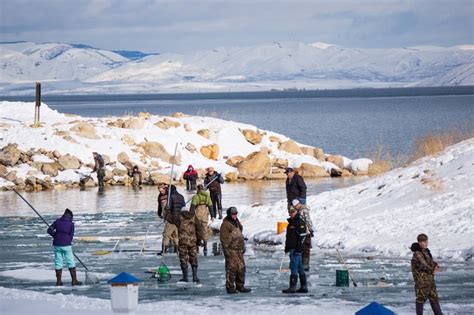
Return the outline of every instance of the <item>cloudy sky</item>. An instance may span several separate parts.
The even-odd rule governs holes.
[[[413,0],[409,1],[387,0],[370,1],[360,0],[294,1],[268,0],[215,1],[105,0],[0,0],[0,41],[19,41],[80,43],[112,50],[139,50],[147,52],[186,52],[223,46],[236,46],[253,45],[278,41],[326,42],[348,47],[371,48],[397,47],[423,45],[449,46],[463,44],[474,44],[474,0]]]

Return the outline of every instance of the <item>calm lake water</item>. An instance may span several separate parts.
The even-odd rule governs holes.
[[[445,88],[375,89],[331,91],[230,93],[159,94],[151,95],[69,95],[43,96],[43,101],[53,108],[61,112],[93,117],[128,114],[143,111],[161,115],[169,115],[178,111],[193,115],[211,116],[228,120],[252,124],[259,128],[281,133],[301,143],[323,148],[325,152],[345,155],[352,158],[371,156],[380,146],[394,155],[404,155],[408,153],[414,139],[431,132],[441,132],[456,128],[474,127],[474,87]],[[21,99],[30,101],[35,98],[30,97]]]

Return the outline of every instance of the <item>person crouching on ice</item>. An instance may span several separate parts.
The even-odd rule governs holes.
[[[250,288],[245,288],[245,274],[246,270],[244,258],[245,245],[245,241],[242,233],[243,227],[238,218],[237,217],[238,212],[235,207],[231,207],[227,210],[227,214],[222,223],[220,229],[220,239],[225,258],[226,282],[226,287],[227,293],[231,294],[239,292],[244,293],[252,292]]]
[[[442,315],[440,306],[434,277],[436,272],[440,272],[440,268],[437,262],[434,261],[429,249],[428,248],[428,237],[424,234],[419,234],[416,242],[412,244],[411,249],[413,253],[413,257],[411,261],[411,266],[413,277],[415,282],[416,304],[416,315],[423,315],[423,306],[427,299],[429,299],[434,315]]]
[[[289,212],[290,218],[287,219],[289,223],[286,230],[285,253],[289,253],[290,261],[290,268],[291,272],[290,277],[290,284],[288,289],[281,290],[284,293],[306,293],[308,292],[306,275],[302,261],[303,243],[307,233],[306,224],[294,207],[290,207]],[[298,274],[300,279],[300,287],[297,291],[296,287],[298,279]]]
[[[62,286],[62,271],[64,259],[69,269],[72,281],[72,285],[81,285],[82,283],[77,280],[74,256],[71,244],[74,236],[74,231],[73,214],[71,210],[65,209],[63,216],[59,218],[47,229],[47,233],[53,237],[54,254],[55,260],[56,286]]]
[[[180,264],[183,276],[180,281],[184,282],[188,282],[188,261],[191,265],[192,269],[193,282],[198,283],[199,281],[197,274],[198,263],[197,254],[197,233],[196,228],[197,224],[194,212],[190,212],[186,207],[182,207],[180,214],[180,219],[178,225],[179,245],[178,247]]]

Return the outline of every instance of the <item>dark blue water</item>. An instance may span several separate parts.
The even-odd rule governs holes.
[[[53,108],[61,112],[93,117],[128,114],[146,111],[153,114],[168,115],[178,111],[193,115],[209,116],[252,124],[259,128],[281,133],[301,143],[323,148],[325,152],[341,154],[351,157],[372,156],[380,147],[394,156],[399,155],[405,156],[409,153],[413,140],[431,132],[436,133],[458,128],[467,129],[474,128],[474,88],[464,86],[461,90],[457,88],[405,89],[375,89],[334,91],[302,92],[215,93],[152,95],[84,95],[44,97],[44,101]]]

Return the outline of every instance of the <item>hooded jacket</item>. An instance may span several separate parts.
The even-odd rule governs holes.
[[[57,219],[47,230],[47,233],[53,237],[53,246],[70,246],[72,242],[74,235],[74,224],[72,221],[73,217],[69,214],[64,214],[61,218]]]
[[[198,173],[197,172],[193,167],[192,165],[188,165],[188,169],[187,170],[184,174],[183,177],[185,180],[189,180],[196,181],[198,177]]]
[[[434,285],[434,270],[438,264],[434,261],[430,251],[428,248],[422,249],[419,244],[416,242],[412,244],[411,248],[413,255],[411,262],[411,267],[414,280],[416,285],[421,287],[430,286]]]
[[[306,194],[307,188],[303,178],[298,174],[296,172],[291,179],[289,178],[286,179],[286,187],[287,199],[289,203],[291,203],[293,199],[302,199],[306,198]]]
[[[229,209],[227,215],[224,219],[221,225],[220,230],[220,239],[222,246],[225,250],[244,250],[245,246],[245,241],[244,237],[242,233],[243,227],[237,217],[235,220],[231,217]]]
[[[170,209],[173,220],[173,224],[177,225],[179,224],[180,216],[181,209],[186,206],[184,198],[177,190],[175,185],[171,185],[170,200],[169,209]]]
[[[297,213],[294,218],[288,218],[287,220],[289,224],[286,231],[285,252],[289,252],[290,250],[294,250],[300,254],[303,250],[303,243],[307,233],[306,223],[304,221],[301,217],[299,213]]]

